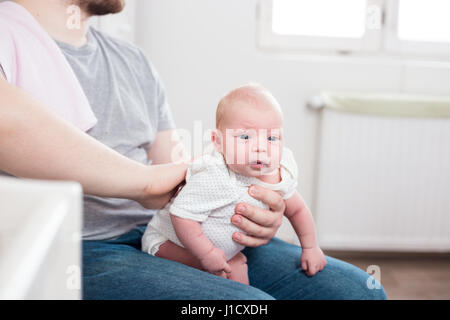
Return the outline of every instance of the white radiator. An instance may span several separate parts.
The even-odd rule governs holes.
[[[318,140],[316,193],[313,208],[317,226],[319,242],[323,249],[403,251],[450,251],[450,99],[401,96],[392,97],[325,94],[321,97],[325,107],[321,111]]]

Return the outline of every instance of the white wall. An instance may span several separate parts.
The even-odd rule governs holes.
[[[123,11],[119,14],[102,16],[103,17],[95,17],[91,18],[91,23],[96,27],[108,33],[113,36],[129,42],[136,42],[136,22],[137,6],[138,0],[127,0],[126,5]]]

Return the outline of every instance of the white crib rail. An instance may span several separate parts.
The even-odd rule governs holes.
[[[66,182],[51,182],[24,180],[0,177],[0,299],[81,299],[81,214],[82,192],[79,184]]]

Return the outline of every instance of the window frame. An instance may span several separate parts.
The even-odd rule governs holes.
[[[273,0],[260,0],[259,5],[259,45],[263,48],[288,49],[299,49],[307,51],[338,52],[358,52],[365,53],[379,51],[381,44],[381,35],[380,30],[374,29],[367,29],[363,37],[359,38],[330,37],[314,36],[292,35],[284,35],[276,34],[272,29],[273,4]],[[385,0],[367,0],[368,5],[383,3]]]
[[[399,10],[400,0],[390,0],[386,2],[386,19],[384,27],[384,48],[387,54],[391,54],[405,56],[417,56],[429,58],[437,58],[450,60],[450,42],[446,43],[426,41],[421,41],[403,40],[398,37],[398,26]]]
[[[273,32],[272,27],[273,0],[259,0],[257,14],[257,45],[262,50],[290,52],[300,52],[308,54],[339,54],[367,56],[374,56],[398,58],[407,58],[431,60],[439,60],[450,61],[450,43],[446,43],[402,40],[398,36],[398,20],[399,0],[367,0],[367,8],[373,5],[378,6],[381,10],[381,15],[380,28],[368,29],[366,25],[365,35],[361,38],[356,39],[348,38],[339,38],[296,35],[280,35]]]

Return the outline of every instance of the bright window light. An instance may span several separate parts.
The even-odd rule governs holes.
[[[450,0],[400,0],[399,13],[398,35],[401,40],[439,42],[450,42]]]
[[[366,0],[273,0],[273,5],[272,28],[275,33],[285,35],[319,36],[324,37],[355,38],[360,38],[364,35],[365,29],[366,7]]]

